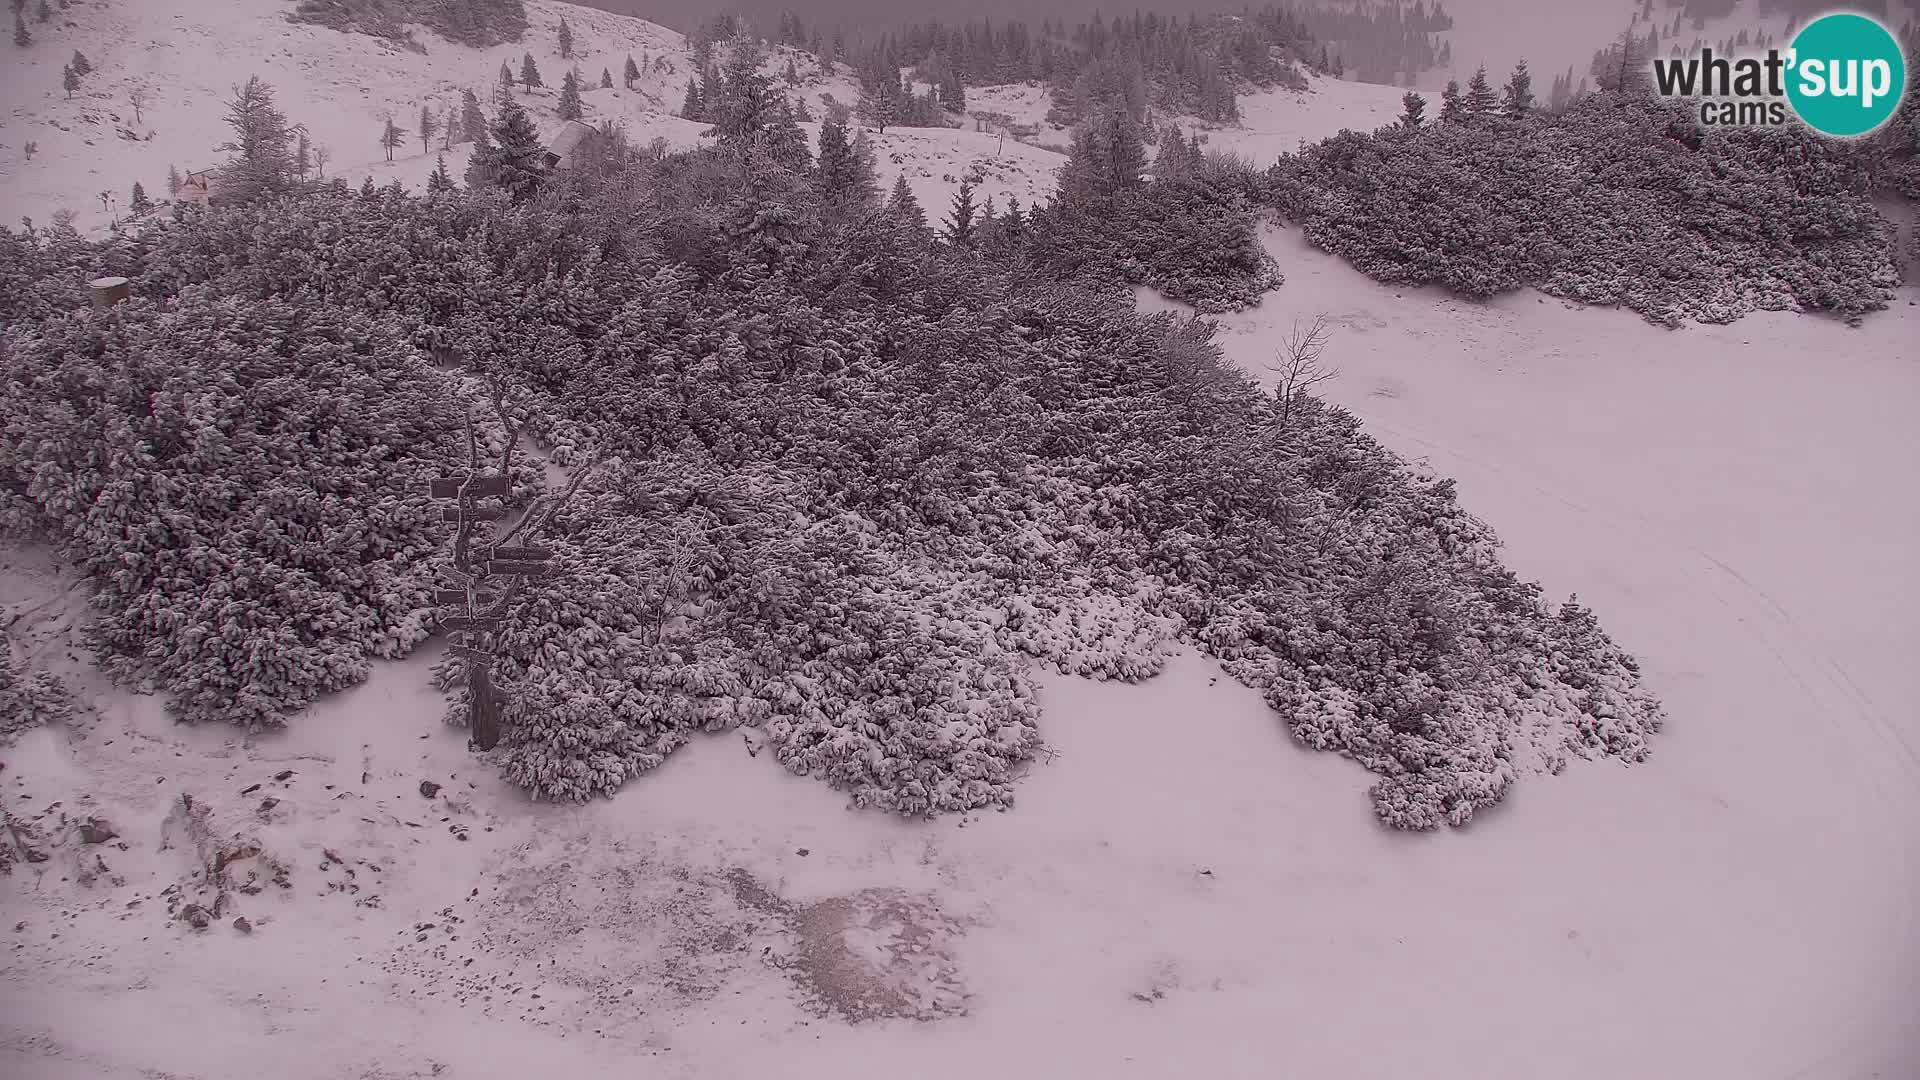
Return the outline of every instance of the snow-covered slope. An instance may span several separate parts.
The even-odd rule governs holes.
[[[424,56],[386,40],[285,21],[290,5],[224,0],[83,0],[35,29],[34,45],[14,51],[0,75],[0,201],[10,223],[25,215],[43,224],[64,207],[86,228],[125,215],[136,180],[153,200],[164,200],[169,167],[188,172],[223,160],[216,148],[229,137],[223,109],[236,84],[256,74],[273,86],[280,107],[329,153],[326,175],[420,188],[442,152],[440,137],[423,148],[416,131],[422,105],[441,115],[468,88],[490,101],[503,62],[518,76],[523,56],[533,54],[546,86],[515,91],[540,124],[554,125],[559,83],[569,64],[558,55],[555,30],[564,16],[572,29],[588,121],[615,120],[639,143],[662,137],[674,148],[697,145],[703,126],[677,117],[692,64],[683,36],[645,21],[547,0],[530,0],[530,28],[522,41],[480,50],[453,44],[415,27]],[[1043,87],[1026,84],[969,90],[969,113],[1001,114],[1042,129],[1031,142],[1003,138],[970,117],[966,129],[893,128],[870,134],[883,189],[903,174],[932,218],[942,217],[963,176],[976,177],[977,200],[1018,198],[1025,206],[1051,197],[1068,134],[1043,122],[1049,100]],[[1209,144],[1264,160],[1345,127],[1373,128],[1397,115],[1399,90],[1318,78],[1309,92],[1272,91],[1244,97],[1245,126],[1208,131]],[[792,60],[802,84],[782,89],[821,116],[829,99],[851,105],[859,92],[844,66],[824,73],[807,54],[776,48],[765,70],[778,76]],[[96,68],[69,99],[61,88],[60,71],[77,48]],[[387,115],[411,134],[391,163],[377,142]],[[628,55],[643,67],[643,79],[630,91],[620,78]],[[456,178],[464,171],[468,145],[444,153]],[[137,89],[148,95],[137,121],[131,99]],[[614,87],[598,86],[602,69],[613,74]]]
[[[31,1080],[254,1075],[485,1078],[531,1069],[566,1077],[828,1075],[975,1077],[987,1071],[1043,1076],[1619,1077],[1854,1078],[1911,1076],[1920,1060],[1907,1005],[1920,991],[1920,874],[1911,830],[1920,816],[1919,703],[1905,669],[1920,640],[1906,615],[1920,589],[1908,552],[1920,518],[1899,492],[1920,440],[1903,415],[1920,390],[1910,348],[1919,309],[1905,303],[1862,326],[1763,312],[1730,326],[1660,330],[1624,311],[1572,308],[1525,293],[1485,305],[1381,286],[1279,230],[1267,238],[1289,281],[1257,311],[1229,319],[1229,351],[1254,371],[1292,319],[1327,312],[1341,377],[1323,387],[1389,443],[1458,477],[1466,504],[1500,525],[1515,569],[1591,604],[1644,663],[1672,718],[1652,761],[1630,769],[1593,766],[1541,781],[1456,834],[1390,834],[1360,812],[1369,775],[1341,759],[1300,750],[1257,695],[1190,655],[1138,687],[1051,677],[1043,698],[1048,746],[1009,813],[917,824],[849,809],[824,785],[787,775],[739,732],[700,740],[615,799],[577,808],[530,805],[473,762],[459,734],[439,728],[426,655],[391,665],[272,738],[171,727],[152,700],[106,692],[100,721],[31,734],[1,755],[0,802],[50,858],[0,879],[0,928],[17,926],[0,990],[0,1074]],[[8,556],[4,615],[51,663],[75,648],[61,575],[31,554]],[[224,849],[269,885],[197,932],[167,910],[197,899],[195,859]],[[120,837],[88,846],[71,823],[100,815]],[[177,804],[183,793],[210,810],[200,839]]]
[[[1595,765],[1536,783],[1458,833],[1390,834],[1363,812],[1369,773],[1334,757],[1300,750],[1258,696],[1191,655],[1138,687],[1051,677],[1043,699],[1048,746],[1009,813],[917,824],[848,809],[824,784],[788,775],[739,732],[699,740],[615,799],[581,807],[531,805],[478,764],[440,720],[428,648],[270,737],[170,725],[154,700],[107,688],[84,673],[71,580],[38,551],[0,555],[0,623],[98,699],[99,716],[0,748],[0,806],[47,859],[0,876],[0,1076],[30,1080],[325,1078],[875,1076],[1616,1078],[1620,1076],[1832,1080],[1920,1075],[1909,1005],[1920,993],[1920,725],[1910,668],[1920,511],[1905,493],[1920,437],[1907,416],[1920,393],[1915,292],[1857,328],[1778,312],[1667,332],[1625,311],[1572,308],[1527,292],[1484,304],[1380,285],[1279,229],[1267,239],[1289,282],[1255,311],[1226,320],[1231,355],[1255,372],[1293,320],[1328,313],[1340,378],[1321,386],[1389,444],[1459,478],[1463,502],[1508,538],[1508,563],[1557,598],[1576,591],[1644,665],[1671,718],[1652,760],[1631,769]],[[1263,155],[1378,114],[1376,89],[1325,83],[1319,97],[1248,108],[1260,130],[1213,133]],[[210,898],[206,861],[222,861],[230,899],[204,931],[173,916]],[[89,845],[76,824],[97,815],[119,836]]]
[[[555,29],[564,14],[574,31],[579,68],[588,78],[583,94],[590,115],[649,121],[657,133],[687,141],[694,134],[651,119],[679,102],[678,89],[689,70],[681,35],[647,22],[571,5],[529,0],[530,27],[523,41],[479,50],[451,44],[420,28],[416,35],[427,48],[425,56],[380,39],[285,21],[292,4],[241,0],[80,0],[48,24],[34,24],[35,43],[26,49],[13,49],[0,76],[5,125],[0,128],[0,189],[12,219],[24,213],[43,223],[62,206],[78,212],[83,226],[107,220],[97,192],[112,191],[123,214],[135,180],[156,200],[165,198],[168,167],[190,170],[220,162],[215,148],[229,137],[223,108],[235,85],[256,74],[275,88],[278,103],[293,122],[306,125],[313,143],[330,148],[327,175],[420,183],[433,168],[434,152],[423,152],[416,132],[390,166],[378,141],[385,115],[413,133],[422,105],[457,107],[463,87],[489,100],[504,61],[518,74],[522,57],[531,51],[548,87],[522,98],[547,123],[566,67],[555,46]],[[60,70],[78,48],[96,68],[69,101],[61,88]],[[623,89],[620,76],[627,56],[668,58],[632,91]],[[129,94],[142,86],[152,98],[137,123]],[[614,89],[598,88],[602,68],[614,75]],[[457,176],[464,163],[464,147],[448,159]],[[31,139],[40,150],[29,162],[22,146]]]

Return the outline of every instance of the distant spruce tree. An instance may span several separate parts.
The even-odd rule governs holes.
[[[631,55],[626,55],[623,73],[623,80],[626,88],[631,89],[641,76],[641,70]]]
[[[1027,229],[1027,219],[1017,198],[1010,196],[1008,210],[1001,220],[1001,232],[1011,245],[1016,245],[1025,236]]]
[[[701,111],[700,122],[717,124],[724,97],[724,83],[718,68],[710,64],[700,69],[699,98]]]
[[[773,122],[766,131],[766,141],[769,154],[775,161],[798,174],[806,174],[812,168],[812,157],[806,132],[800,128],[790,105],[785,98],[780,98]]]
[[[91,73],[94,69],[92,63],[77,49],[72,56],[71,65],[75,73],[83,77]]]
[[[33,39],[22,16],[16,11],[16,24],[14,36],[14,45],[24,47],[31,45]]]
[[[385,151],[387,161],[392,162],[397,148],[403,145],[407,130],[395,124],[394,120],[389,116],[385,120],[379,143]]]
[[[236,89],[228,104],[224,121],[232,130],[233,138],[215,148],[231,155],[219,173],[222,199],[246,204],[291,191],[295,181],[293,155],[294,133],[286,117],[276,106],[272,87],[255,76]]]
[[[1083,123],[1074,128],[1067,161],[1060,171],[1058,184],[1061,200],[1071,202],[1102,196],[1111,190],[1111,179],[1114,173],[1111,156],[1107,143],[1106,125]]]
[[[63,66],[62,84],[67,98],[71,98],[73,92],[81,86],[81,80],[78,74],[70,65]]]
[[[556,110],[559,117],[564,120],[578,120],[582,118],[584,111],[579,85],[572,71],[564,76]]]
[[[837,201],[844,192],[852,158],[852,149],[848,131],[844,118],[836,113],[830,113],[823,122],[819,138],[817,162],[814,171],[815,185],[825,203]]]
[[[422,104],[418,120],[418,131],[421,139],[423,155],[429,149],[432,137],[440,131],[440,121],[433,113],[428,105]]]
[[[472,89],[464,89],[462,93],[462,101],[460,113],[460,126],[463,139],[482,147],[490,145],[486,119],[475,93]]]
[[[544,161],[545,149],[526,110],[510,96],[503,96],[490,131],[493,145],[474,150],[466,175],[466,186],[471,190],[491,187],[506,191],[514,203],[524,203],[536,194],[545,176]]]
[[[876,155],[866,131],[862,130],[855,133],[851,146],[851,153],[845,199],[848,205],[864,210],[874,205],[879,196]]]
[[[1531,78],[1525,60],[1520,60],[1516,66],[1504,90],[1502,113],[1510,119],[1518,119],[1523,117],[1534,108],[1535,102],[1531,87]]]
[[[1111,170],[1111,189],[1116,191],[1138,187],[1144,183],[1143,175],[1146,170],[1147,161],[1142,128],[1130,110],[1116,107],[1110,111],[1106,120],[1107,161]]]
[[[511,69],[507,62],[503,60],[499,72],[499,85],[502,90],[511,90],[515,83],[514,77]]]
[[[690,76],[688,80],[685,95],[681,109],[680,114],[683,119],[699,122],[704,122],[704,108],[699,83]]]
[[[1468,85],[1465,101],[1467,117],[1477,121],[1489,118],[1495,114],[1498,99],[1488,79],[1484,66],[1476,70]]]
[[[539,88],[544,85],[533,57],[530,52],[524,55],[521,70],[520,81],[524,88],[529,89]]]
[[[131,211],[135,216],[143,215],[152,210],[154,204],[147,195],[142,184],[137,181],[133,184],[129,206]]]
[[[723,87],[718,106],[709,99],[707,106],[718,139],[724,142],[750,143],[766,133],[776,118],[775,98],[770,81],[760,70],[764,56],[757,40],[736,38],[727,58]]]
[[[569,24],[564,17],[560,21],[557,33],[557,46],[559,55],[563,58],[570,59],[574,56],[574,38]]]
[[[950,244],[960,247],[967,247],[972,245],[976,224],[976,211],[973,201],[973,181],[969,178],[963,178],[958,191],[954,196],[949,216],[945,223],[943,237]]]
[[[454,191],[455,185],[447,169],[445,158],[443,154],[438,157],[435,170],[428,178],[427,187],[428,194],[436,194]]]
[[[1450,80],[1443,91],[1442,98],[1442,106],[1439,117],[1440,122],[1449,124],[1463,122],[1466,118],[1466,108],[1460,85],[1457,80]]]
[[[1423,123],[1426,99],[1418,93],[1410,90],[1402,96],[1403,112],[1399,121],[1402,126],[1410,129],[1419,127]]]
[[[296,139],[293,162],[296,175],[303,182],[312,165],[312,145],[304,125],[296,128]]]
[[[902,224],[921,229],[927,228],[925,215],[903,174],[897,178],[885,206],[885,212],[891,218]]]
[[[371,176],[367,174],[359,191],[360,198],[365,201],[375,201],[378,197],[378,191]]]
[[[609,89],[613,87],[612,77],[609,70],[604,67],[600,78],[600,88],[605,89]]]

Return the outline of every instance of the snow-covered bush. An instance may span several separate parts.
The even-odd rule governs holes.
[[[63,721],[72,715],[74,703],[71,693],[58,677],[42,669],[14,660],[9,642],[0,637],[0,745],[4,745],[23,731],[45,724]]]
[[[88,629],[111,670],[152,678],[171,692],[171,707],[184,719],[271,725],[320,694],[363,679],[370,656],[400,656],[429,634],[425,609],[434,554],[445,531],[424,489],[436,461],[452,462],[446,393],[393,323],[334,307],[217,298],[192,290],[163,306],[135,300],[108,313],[84,311],[16,329],[0,343],[0,493],[48,535],[91,584],[97,619]]]
[[[1230,187],[1183,176],[1179,181],[1157,181],[1141,189],[1078,202],[1057,202],[1034,212],[1026,254],[1036,268],[1055,280],[1078,279],[1093,284],[1119,282],[1145,285],[1204,312],[1217,313],[1247,308],[1284,281],[1281,272],[1259,243],[1255,219],[1245,198]]]
[[[859,207],[817,213],[809,184],[734,146],[639,158],[516,207],[495,197],[322,194],[270,206],[195,213],[129,241],[139,300],[110,313],[49,314],[10,333],[0,388],[0,509],[32,515],[95,581],[105,653],[157,670],[187,713],[265,723],[421,638],[445,537],[421,480],[457,458],[447,384],[411,351],[422,331],[512,384],[515,414],[568,458],[607,461],[549,529],[556,572],[517,596],[498,641],[504,774],[543,798],[587,799],[655,767],[697,731],[757,726],[778,763],[847,790],[857,802],[913,815],[1008,804],[1019,767],[1041,744],[1030,661],[1109,679],[1151,678],[1178,642],[1199,646],[1264,695],[1303,743],[1349,755],[1378,774],[1376,810],[1401,828],[1457,823],[1499,798],[1529,766],[1573,754],[1640,758],[1660,716],[1630,663],[1582,608],[1554,613],[1498,563],[1492,534],[1458,507],[1450,482],[1413,470],[1362,433],[1352,415],[1310,399],[1279,404],[1220,357],[1211,323],[1137,314],[1120,285],[1158,273],[1227,295],[1253,277],[1248,178],[1231,170],[1145,190],[1138,236],[1100,233],[1084,213],[1031,222],[1037,246],[966,250]],[[1047,262],[1090,244],[1081,284],[1052,283]],[[1211,220],[1218,244],[1196,246],[1182,229]]]
[[[1582,303],[1627,306],[1657,323],[1729,322],[1754,309],[1828,310],[1852,319],[1885,307],[1895,283],[1891,228],[1868,199],[1869,187],[1893,174],[1871,167],[1869,151],[1792,129],[1695,129],[1690,118],[1654,102],[1597,93],[1560,114],[1478,124],[1434,123],[1410,131],[1396,126],[1371,134],[1345,132],[1281,159],[1270,171],[1265,198],[1282,214],[1302,224],[1307,240],[1382,282],[1438,285],[1479,298],[1529,286]]]

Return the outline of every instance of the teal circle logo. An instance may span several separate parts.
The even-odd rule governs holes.
[[[1819,17],[1802,28],[1791,43],[1786,90],[1790,105],[1802,121],[1819,133],[1839,137],[1855,137],[1871,133],[1887,121],[1899,106],[1907,86],[1906,60],[1895,36],[1875,19],[1855,13],[1836,13]]]

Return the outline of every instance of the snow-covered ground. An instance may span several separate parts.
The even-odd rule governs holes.
[[[1240,96],[1241,121],[1231,126],[1217,126],[1190,119],[1183,120],[1182,127],[1201,136],[1206,149],[1232,152],[1261,167],[1270,165],[1279,155],[1299,151],[1301,144],[1322,140],[1343,130],[1370,131],[1395,122],[1402,113],[1405,89],[1308,75],[1308,88],[1297,92],[1281,88]]]
[[[1050,677],[1044,697],[1047,745],[1008,813],[914,824],[851,809],[821,782],[789,776],[739,732],[701,739],[609,802],[533,806],[473,760],[428,683],[435,645],[266,736],[171,726],[156,701],[90,683],[101,716],[0,748],[0,804],[49,858],[0,877],[0,1076],[25,1080],[565,1076],[1274,1077],[1857,1079],[1920,1076],[1920,721],[1912,678],[1920,508],[1907,493],[1920,445],[1916,290],[1858,328],[1782,312],[1666,332],[1625,311],[1580,309],[1529,292],[1482,304],[1380,285],[1277,229],[1267,239],[1288,281],[1257,310],[1223,320],[1233,357],[1255,371],[1293,320],[1328,313],[1340,377],[1320,388],[1361,415],[1375,436],[1459,479],[1463,502],[1507,537],[1509,564],[1559,598],[1575,591],[1646,669],[1670,716],[1650,762],[1630,768],[1598,762],[1535,781],[1462,831],[1394,834],[1374,824],[1360,767],[1297,747],[1261,700],[1194,655],[1137,687]],[[158,0],[138,10],[184,27],[170,47],[127,46],[182,82],[147,126],[212,145],[228,77],[213,56],[281,41],[240,16],[218,48],[191,37],[209,4]],[[381,85],[389,57],[363,39],[273,25],[335,66],[260,62],[296,118],[364,133],[368,161],[379,112],[337,88]],[[0,622],[69,673],[82,670],[72,583],[39,551],[0,552]],[[1321,95],[1246,102],[1250,129],[1211,137],[1263,156],[1398,107],[1398,91],[1324,82]],[[876,141],[885,180],[905,167],[929,212],[954,154],[992,151],[989,135],[899,129]],[[0,191],[38,216],[60,187],[19,171],[17,116],[65,107],[17,97],[18,64],[0,75],[8,96]],[[217,922],[196,932],[167,908],[211,899],[196,868],[225,855],[233,888]],[[50,162],[85,163],[82,137],[37,134]],[[446,80],[489,85],[499,56],[473,53]],[[607,15],[569,9],[588,44],[618,40]],[[120,835],[90,846],[69,823],[98,815]]]
[[[1255,365],[1293,318],[1328,312],[1341,376],[1325,388],[1390,443],[1460,478],[1463,499],[1509,538],[1511,564],[1558,595],[1576,591],[1643,660],[1672,717],[1650,764],[1593,765],[1537,782],[1463,831],[1421,836],[1383,832],[1365,809],[1363,770],[1294,746],[1259,699],[1193,656],[1139,687],[1050,679],[1043,724],[1055,756],[1034,766],[1011,813],[916,824],[849,810],[821,783],[788,776],[735,733],[701,740],[613,800],[582,807],[530,806],[469,759],[461,735],[439,729],[426,656],[380,668],[371,685],[323,703],[279,737],[171,728],[152,700],[113,695],[97,728],[33,733],[1,757],[0,804],[49,839],[51,857],[0,885],[0,926],[16,927],[0,1005],[0,1074],[23,1077],[495,1076],[530,1067],[570,1077],[840,1075],[855,1060],[863,1075],[1272,1076],[1896,1078],[1920,1063],[1909,1007],[1920,987],[1916,694],[1908,677],[1920,512],[1900,494],[1920,437],[1904,417],[1920,394],[1915,308],[1906,302],[1857,328],[1789,314],[1757,314],[1731,326],[1662,331],[1623,311],[1573,309],[1528,293],[1485,305],[1382,287],[1275,231],[1289,283],[1255,312],[1228,320],[1231,351]],[[244,896],[204,933],[168,919],[161,890],[188,877],[182,850],[159,851],[171,802],[184,792],[212,808],[214,838],[243,833],[288,868],[289,886]],[[4,598],[59,655],[65,595],[50,568],[15,554]],[[128,847],[86,847],[56,822],[100,813]],[[831,1008],[921,1017],[847,1024]]]
[[[675,149],[697,145],[705,126],[677,117],[693,62],[680,34],[644,21],[548,0],[529,0],[530,27],[523,41],[480,50],[454,45],[416,27],[425,55],[376,38],[284,22],[282,5],[222,0],[82,0],[47,24],[32,24],[35,45],[15,51],[0,75],[0,214],[46,224],[57,210],[72,209],[81,228],[97,228],[127,213],[134,181],[155,201],[164,200],[169,166],[187,172],[218,164],[226,156],[215,149],[231,135],[222,118],[235,84],[257,74],[275,88],[278,105],[329,153],[325,175],[421,189],[443,151],[439,136],[424,150],[416,132],[422,104],[441,114],[471,88],[489,104],[503,62],[519,77],[522,56],[533,53],[546,86],[515,92],[543,129],[554,128],[559,85],[568,65],[557,53],[554,30],[565,16],[574,32],[587,121],[614,120],[639,144],[662,137]],[[977,178],[976,200],[1017,198],[1025,206],[1050,198],[1069,138],[1065,131],[1044,123],[1049,98],[1038,84],[970,88],[969,113],[997,113],[1041,128],[1033,139],[1002,138],[970,118],[964,129],[893,128],[870,135],[883,191],[903,174],[932,220],[942,218],[963,176]],[[1311,92],[1276,91],[1243,97],[1244,127],[1207,130],[1209,145],[1265,160],[1346,127],[1369,129],[1391,121],[1400,111],[1398,90],[1317,78]],[[802,85],[775,84],[820,116],[828,99],[852,105],[858,88],[843,66],[825,75],[807,54],[776,48],[765,69],[778,77],[792,59]],[[70,100],[60,88],[60,69],[78,48],[96,68]],[[388,113],[410,134],[391,163],[377,142]],[[458,144],[443,153],[455,178],[463,174],[470,145]],[[620,77],[629,54],[646,70],[634,90],[625,88]],[[136,123],[130,96],[138,87],[149,96]],[[614,88],[598,87],[601,70],[612,73]],[[817,141],[818,123],[803,125]]]

